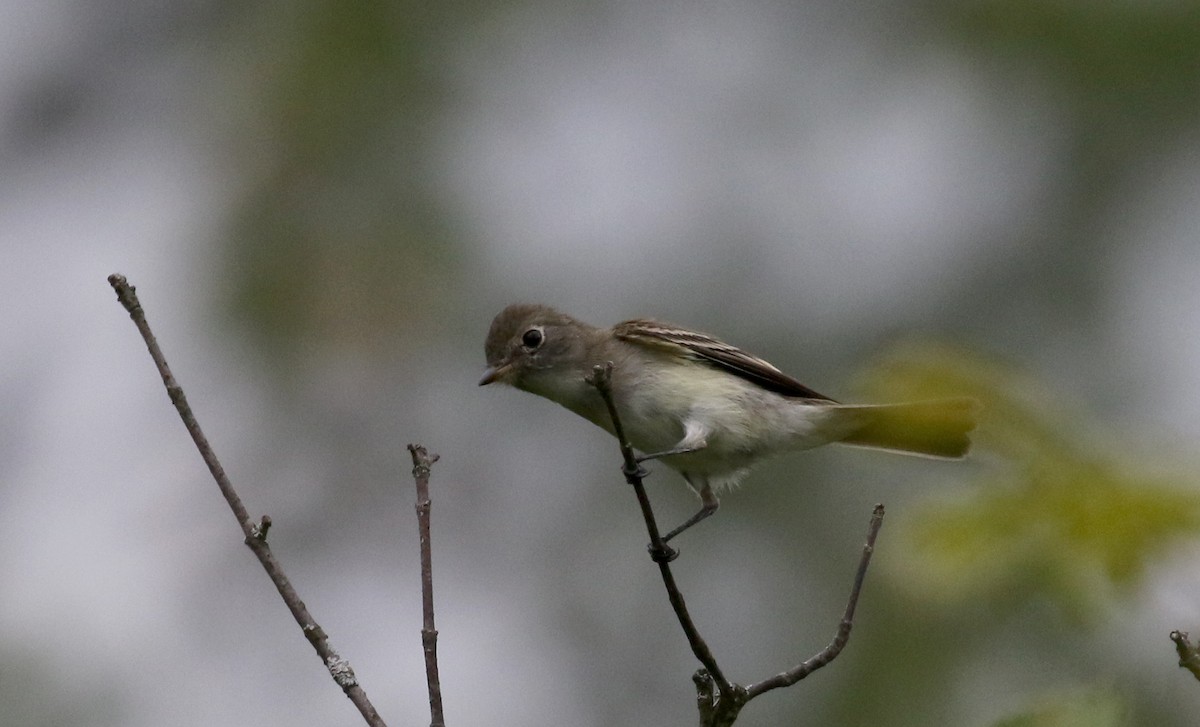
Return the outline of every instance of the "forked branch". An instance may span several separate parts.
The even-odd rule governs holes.
[[[613,397],[611,383],[613,366],[611,362],[602,366],[595,366],[588,382],[596,388],[606,405],[623,457],[622,471],[628,483],[634,488],[650,537],[650,555],[660,569],[669,600],[694,654],[703,666],[692,676],[697,690],[697,701],[701,727],[726,727],[734,724],[741,709],[752,699],[770,690],[793,685],[834,660],[847,644],[853,625],[853,618],[884,515],[884,505],[876,505],[869,525],[867,537],[844,614],[832,641],[821,651],[790,669],[747,687],[729,681],[724,675],[710,649],[692,620],[669,564],[679,554],[663,542],[642,480],[647,474],[637,463],[632,445],[626,438]]]

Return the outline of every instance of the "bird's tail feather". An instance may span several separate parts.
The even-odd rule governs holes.
[[[836,441],[844,444],[940,458],[962,458],[967,452],[971,443],[968,434],[975,427],[979,404],[975,399],[960,397],[896,404],[874,405],[832,405],[828,422],[830,433]]]

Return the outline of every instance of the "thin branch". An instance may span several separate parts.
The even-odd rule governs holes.
[[[245,543],[258,559],[306,637],[323,661],[335,681],[358,709],[369,726],[381,727],[385,724],[358,683],[350,664],[330,647],[327,634],[314,620],[275,558],[265,538],[271,520],[265,516],[258,524],[252,523],[247,511],[197,421],[182,389],[176,381],[152,332],[133,286],[121,274],[114,274],[107,277],[120,302],[130,315],[140,333],[159,372],[171,400],[243,531]]]
[[[651,540],[650,550],[654,561],[658,564],[671,605],[683,629],[694,654],[714,680],[721,695],[732,693],[735,688],[724,676],[710,649],[691,619],[684,598],[675,581],[669,563],[677,553],[663,543],[642,481],[646,473],[635,460],[632,446],[626,438],[613,400],[611,384],[612,362],[602,366],[596,366],[589,381],[598,391],[605,402],[614,425],[614,431],[618,439],[624,460],[623,472],[628,483],[633,486],[641,508]]]
[[[1171,632],[1169,636],[1176,646],[1176,650],[1179,657],[1179,666],[1188,670],[1196,679],[1200,681],[1200,649],[1190,641],[1188,632],[1182,632],[1177,630]]]
[[[440,680],[437,661],[437,631],[435,626],[431,553],[429,478],[431,467],[439,458],[436,454],[431,455],[426,448],[420,445],[408,444],[413,463],[413,476],[416,484],[417,498],[415,506],[419,527],[422,596],[423,626],[421,632],[431,713],[431,727],[445,727]]]
[[[847,643],[853,626],[853,618],[868,567],[874,551],[876,539],[885,513],[883,504],[877,504],[874,509],[869,526],[866,540],[843,618],[832,641],[821,651],[812,657],[789,670],[761,682],[747,686],[748,698],[753,698],[769,690],[794,684],[830,662],[838,656]]]

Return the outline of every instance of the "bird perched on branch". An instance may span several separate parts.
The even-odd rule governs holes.
[[[718,510],[720,489],[736,484],[757,461],[776,454],[837,443],[940,458],[962,458],[968,451],[979,405],[971,398],[950,398],[894,404],[842,404],[805,386],[766,361],[705,334],[649,319],[628,320],[609,328],[594,327],[544,305],[518,304],[506,307],[492,321],[485,345],[487,369],[479,384],[504,383],[554,401],[613,434],[613,423],[601,396],[588,380],[595,366],[612,362],[611,394],[628,440],[643,454],[638,461],[657,459],[680,473],[702,501],[700,511],[662,538],[669,540]]]

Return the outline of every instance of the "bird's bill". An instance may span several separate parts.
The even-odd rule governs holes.
[[[511,370],[513,365],[510,361],[494,367],[488,367],[485,371],[483,376],[477,385],[484,386],[495,382],[504,378]]]

